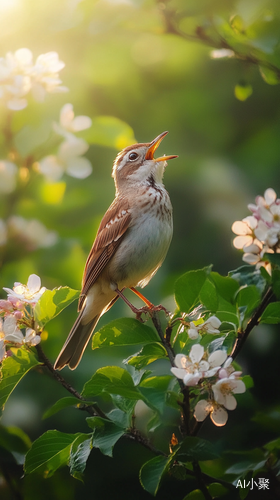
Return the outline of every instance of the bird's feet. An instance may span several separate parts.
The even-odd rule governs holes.
[[[170,313],[164,306],[160,305],[155,305],[151,304],[151,306],[145,306],[136,310],[136,307],[135,309],[136,319],[137,319],[142,322],[144,322],[141,317],[141,316],[143,313],[152,316],[154,312],[163,311],[165,312],[166,316],[170,316]]]

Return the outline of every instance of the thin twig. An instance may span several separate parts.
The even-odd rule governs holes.
[[[271,302],[274,296],[272,289],[269,287],[261,303],[255,311],[252,316],[248,322],[244,331],[239,333],[230,355],[234,360],[240,352],[249,335],[253,328],[259,324],[261,316],[269,303]]]
[[[52,364],[44,353],[40,344],[39,343],[36,347],[39,359],[48,369],[56,380],[70,393],[82,402],[86,399],[62,377],[59,372],[55,370]],[[99,416],[103,418],[108,419],[108,418],[103,412],[96,404],[92,403],[91,405],[86,404],[80,407],[81,410],[85,410],[92,416]]]

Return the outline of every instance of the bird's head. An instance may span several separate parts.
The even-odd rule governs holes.
[[[161,184],[166,163],[169,160],[177,157],[177,155],[162,156],[158,158],[154,158],[154,154],[161,142],[168,132],[163,132],[150,143],[140,143],[129,146],[122,150],[117,156],[114,162],[112,175],[114,179],[117,190],[125,189],[130,184],[138,184],[147,181],[152,178],[156,184]]]

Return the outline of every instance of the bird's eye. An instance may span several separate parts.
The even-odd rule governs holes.
[[[133,152],[129,154],[129,160],[134,161],[138,158],[138,154],[135,152]]]

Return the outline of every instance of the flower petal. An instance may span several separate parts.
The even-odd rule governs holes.
[[[208,361],[210,365],[210,367],[217,367],[222,365],[225,361],[227,357],[227,355],[226,351],[220,350],[216,350],[209,356]]]
[[[172,367],[171,370],[172,373],[174,374],[176,378],[181,379],[183,380],[186,374],[186,371],[182,369],[174,367]]]
[[[226,423],[228,419],[228,415],[226,410],[219,406],[218,406],[214,408],[215,409],[211,413],[210,417],[213,423],[217,426],[224,426]]]
[[[92,172],[92,166],[90,162],[87,158],[81,157],[77,157],[67,160],[66,172],[71,176],[76,178],[83,179],[87,178]]]
[[[230,410],[234,410],[236,408],[237,404],[237,402],[235,398],[232,394],[228,394],[224,396],[224,405],[226,409]]]
[[[271,188],[269,188],[265,191],[264,196],[265,200],[268,205],[270,205],[275,201],[277,197],[276,192]]]
[[[212,409],[212,405],[207,401],[205,400],[201,400],[196,404],[194,412],[194,416],[196,419],[196,420],[200,422],[206,420],[204,419],[208,416]]]
[[[34,294],[40,290],[41,285],[41,281],[40,277],[35,274],[31,274],[28,279],[27,286],[29,290],[32,294]]]
[[[198,363],[201,359],[204,353],[204,348],[200,344],[196,344],[192,346],[189,356],[190,358],[193,363]]]

